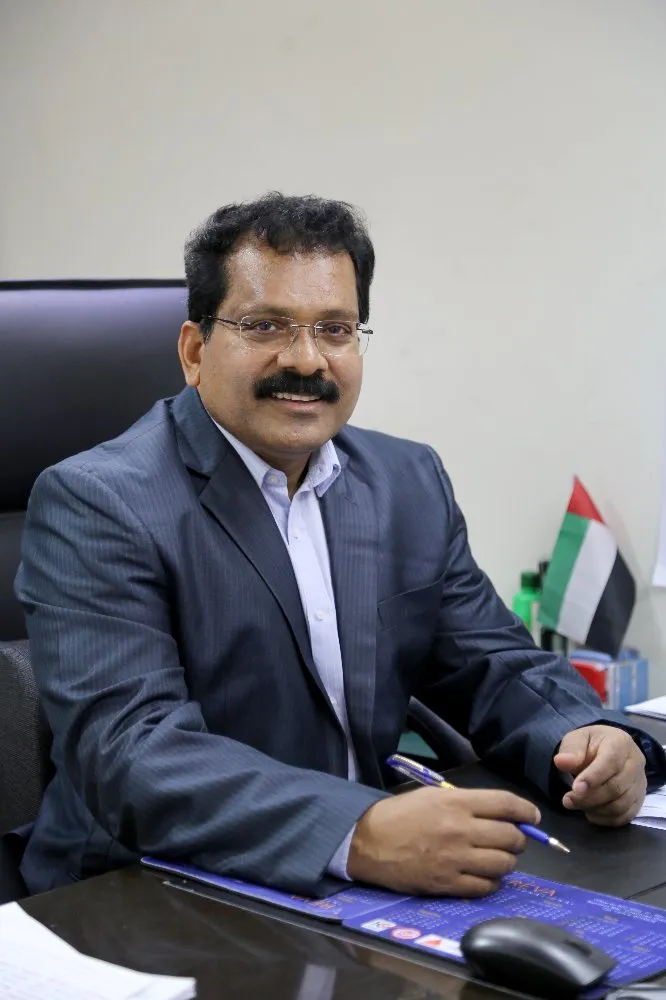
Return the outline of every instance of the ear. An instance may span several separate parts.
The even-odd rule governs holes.
[[[201,361],[205,350],[205,344],[199,324],[188,320],[182,326],[178,342],[178,351],[181,364],[187,385],[195,388],[199,386]]]

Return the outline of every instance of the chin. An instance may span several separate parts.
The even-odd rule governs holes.
[[[291,452],[294,454],[309,454],[314,451],[318,450],[330,439],[331,435],[327,433],[318,435],[302,435],[286,436],[275,440],[274,445],[275,449],[287,453]]]
[[[329,440],[337,431],[337,427],[327,427],[288,429],[281,433],[269,434],[265,439],[268,446],[287,453],[302,454],[317,450]]]

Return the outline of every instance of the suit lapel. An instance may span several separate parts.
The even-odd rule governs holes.
[[[376,762],[371,735],[371,730],[374,707],[377,616],[377,526],[374,505],[369,488],[357,478],[347,466],[320,500],[327,538],[334,588],[343,666],[346,704],[362,779],[376,785],[381,784],[381,774]]]
[[[202,477],[199,484],[199,500],[230,536],[264,580],[284,613],[308,671],[325,699],[333,718],[337,718],[313,661],[309,636],[297,583],[287,549],[269,507],[256,483],[240,457],[212,422],[195,390],[185,389],[173,402],[173,412],[180,439],[180,451],[188,468]]]

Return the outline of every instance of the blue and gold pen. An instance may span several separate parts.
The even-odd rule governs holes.
[[[387,764],[397,772],[423,785],[439,787],[445,789],[451,789],[456,787],[445,779],[442,775],[400,754],[394,754],[387,759]],[[535,826],[520,823],[518,827],[527,837],[546,845],[566,853],[570,853],[569,849],[558,840],[550,836]]]

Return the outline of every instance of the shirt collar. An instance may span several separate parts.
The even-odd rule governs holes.
[[[319,498],[324,494],[337,478],[341,471],[341,465],[333,442],[329,439],[323,446],[311,455],[306,476],[299,490],[313,489]],[[264,490],[268,476],[278,476],[281,483],[286,479],[283,472],[274,469],[246,445],[234,436],[229,431],[213,420],[214,424],[236,451],[259,487]]]

